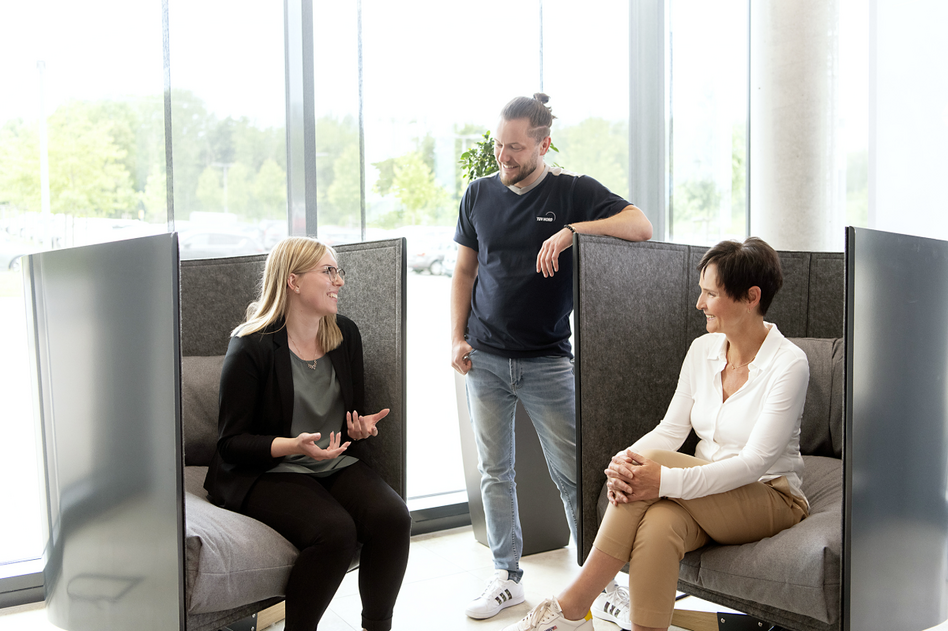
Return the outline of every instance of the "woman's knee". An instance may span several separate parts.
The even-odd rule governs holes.
[[[676,503],[666,500],[661,500],[650,507],[643,516],[636,533],[635,548],[654,553],[663,550],[665,555],[674,556],[679,562],[686,552],[702,546],[708,539],[689,513]]]
[[[322,549],[338,550],[342,555],[352,557],[357,547],[358,541],[356,524],[348,513],[342,510],[328,510],[311,520],[311,524],[304,535],[300,548],[318,547]]]
[[[364,517],[363,529],[368,537],[382,537],[394,541],[401,539],[407,540],[410,536],[412,523],[411,515],[406,505],[400,498],[397,497],[388,501],[382,502],[375,506]]]

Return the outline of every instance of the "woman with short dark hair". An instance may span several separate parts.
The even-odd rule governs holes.
[[[800,451],[800,427],[809,375],[806,355],[763,318],[783,280],[777,253],[761,239],[749,238],[743,242],[725,241],[710,249],[699,263],[701,293],[695,306],[705,314],[708,334],[695,339],[684,361],[676,390],[664,418],[654,429],[612,458],[606,470],[609,504],[592,550],[576,580],[555,598],[547,599],[507,631],[534,631],[548,628],[593,630],[592,615],[638,631],[667,630],[672,618],[680,562],[685,553],[713,541],[722,544],[743,544],[772,536],[804,519],[809,511],[802,489],[803,460]],[[694,457],[677,452],[693,428],[700,439]],[[629,592],[617,587],[612,579],[627,562],[629,566]]]

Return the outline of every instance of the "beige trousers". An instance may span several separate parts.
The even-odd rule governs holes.
[[[673,613],[680,562],[686,552],[697,549],[712,541],[722,544],[744,544],[774,535],[804,519],[808,513],[805,500],[792,495],[786,478],[781,477],[766,483],[755,482],[727,492],[690,500],[661,498],[608,507],[594,544],[596,548],[612,557],[629,563],[629,582],[632,622],[641,626],[664,628],[670,626]],[[708,462],[681,453],[658,450],[643,450],[642,455],[668,468],[683,468],[699,466]]]

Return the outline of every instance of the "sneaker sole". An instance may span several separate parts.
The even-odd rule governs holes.
[[[627,626],[620,622],[618,618],[612,614],[606,611],[598,609],[592,609],[591,612],[593,617],[607,621],[615,624],[625,631],[631,631],[631,624]]]
[[[518,598],[514,597],[506,601],[502,604],[492,613],[473,612],[469,610],[465,611],[466,615],[471,618],[477,620],[482,620],[491,618],[500,613],[503,609],[520,604],[525,602],[525,596],[521,596]]]

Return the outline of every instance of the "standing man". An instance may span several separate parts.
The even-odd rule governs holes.
[[[452,366],[466,377],[467,396],[477,447],[488,538],[497,572],[485,591],[465,609],[471,618],[484,619],[525,600],[519,565],[522,541],[514,478],[514,417],[518,398],[534,423],[552,478],[561,494],[573,536],[577,540],[577,473],[576,469],[574,388],[569,319],[572,308],[572,257],[559,255],[571,246],[574,233],[607,235],[635,241],[651,239],[652,225],[640,210],[593,179],[546,166],[543,157],[550,147],[553,116],[544,93],[512,99],[502,110],[493,148],[500,172],[472,181],[462,197],[455,239],[459,246],[451,292]]]

